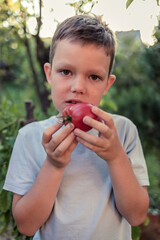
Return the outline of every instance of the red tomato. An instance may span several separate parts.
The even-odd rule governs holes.
[[[66,124],[70,122],[72,122],[76,128],[78,128],[84,131],[88,131],[92,128],[91,127],[83,123],[83,118],[86,116],[88,116],[96,120],[98,120],[98,117],[93,113],[92,113],[91,109],[93,105],[88,103],[79,103],[75,104],[71,104],[66,107],[63,112],[63,123]]]

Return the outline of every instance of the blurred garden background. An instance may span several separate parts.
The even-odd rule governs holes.
[[[11,214],[11,206],[12,194],[2,190],[8,166],[10,156],[18,130],[25,122],[27,117],[33,118],[37,120],[41,120],[57,113],[51,102],[50,93],[50,89],[46,81],[43,69],[44,62],[48,62],[48,56],[51,37],[41,37],[41,31],[43,24],[43,19],[42,14],[45,2],[41,0],[0,0],[0,239],[11,240],[31,239],[18,233],[17,229]],[[149,173],[150,183],[148,189],[150,197],[150,202],[149,213],[154,216],[160,216],[160,15],[156,15],[157,21],[153,29],[152,36],[152,44],[142,42],[140,31],[138,29],[125,31],[116,31],[117,41],[117,49],[115,62],[113,72],[116,76],[116,81],[114,85],[102,100],[100,107],[108,112],[123,115],[131,119],[137,126],[142,143]],[[94,12],[95,6],[99,4],[98,1],[88,0],[71,1],[67,0],[67,4],[74,14],[81,14],[90,12]],[[144,226],[133,229],[133,239],[156,240],[160,240],[160,229],[154,230],[155,236],[152,232],[152,237],[148,238],[144,238],[140,232],[144,231]],[[34,116],[27,116],[25,104],[28,100],[33,102],[32,110],[34,110]],[[53,16],[53,20],[50,24],[56,26],[60,20],[55,19],[54,4],[54,0],[50,12]],[[121,0],[127,10],[135,2]],[[152,0],[153,4],[160,8],[158,0]],[[34,25],[31,30],[28,23],[34,21]],[[151,220],[148,217],[145,224],[148,225]],[[156,220],[157,226],[160,226],[160,220]]]

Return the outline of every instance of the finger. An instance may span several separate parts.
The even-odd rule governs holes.
[[[58,123],[55,123],[55,124],[51,126],[46,129],[45,130],[42,137],[42,143],[44,143],[44,144],[49,142],[52,138],[52,136],[56,131],[62,127],[62,125]]]
[[[91,143],[79,137],[77,137],[76,140],[84,146],[89,149],[95,152],[98,152],[100,150],[100,146],[94,145],[96,144],[91,144]]]
[[[92,107],[92,112],[98,117],[105,122],[105,123],[109,128],[113,128],[114,126],[114,122],[112,117],[111,114],[108,113],[95,106]]]
[[[91,118],[92,117],[87,116],[85,118],[84,116],[83,122],[91,127],[96,129],[99,133],[99,136],[101,136],[101,135],[107,138],[108,138],[112,135],[112,131],[107,125],[102,122],[100,122],[96,120]]]
[[[100,147],[103,145],[103,141],[105,141],[103,139],[92,135],[80,130],[81,129],[76,129],[74,130],[74,134],[75,134],[77,138],[75,139],[77,140],[83,144],[84,146],[84,143],[85,141],[88,147],[88,144],[95,146]],[[83,143],[82,142],[83,140]]]
[[[57,147],[60,144],[64,141],[73,130],[74,129],[74,125],[70,123],[66,125],[61,131],[57,132],[58,133],[54,135],[48,144],[48,146],[47,147],[51,150],[49,151],[54,151]]]
[[[77,145],[78,143],[78,141],[76,141],[76,138],[75,136],[74,140],[70,146],[69,146],[68,150],[71,154]]]
[[[60,143],[62,144],[59,144],[55,151],[56,158],[57,157],[62,156],[67,150],[69,154],[70,153],[74,150],[74,149],[76,146],[78,142],[76,141],[75,140],[75,136],[73,132],[71,132],[65,139],[65,140]]]

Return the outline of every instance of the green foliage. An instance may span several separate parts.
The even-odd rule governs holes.
[[[123,115],[131,119],[135,123],[138,128],[144,151],[146,157],[150,181],[150,185],[148,188],[150,199],[150,211],[156,213],[160,213],[160,187],[159,173],[160,167],[159,156],[160,152],[159,148],[160,136],[159,128],[160,130],[160,97],[159,93],[160,77],[160,39],[159,41],[160,21],[159,24],[155,29],[155,44],[152,46],[145,46],[140,40],[137,33],[134,34],[129,32],[127,34],[117,34],[118,42],[118,49],[115,62],[114,73],[117,78],[114,91],[112,91],[111,99],[114,99],[117,105],[117,109],[116,113]]]
[[[132,228],[132,240],[139,240],[140,238],[140,228],[137,226],[133,227]]]
[[[96,3],[97,5],[98,1],[90,0],[80,0],[76,1],[72,3],[68,3],[66,4],[72,7],[73,7],[74,10],[76,15],[81,14],[86,14],[90,13],[95,5]]]
[[[113,96],[113,95],[115,92],[115,88],[111,88],[106,95],[102,97],[101,101],[100,106],[104,111],[111,112],[117,112],[118,108],[117,110],[117,105],[115,101],[112,96]]]
[[[35,1],[32,0],[28,1],[24,0],[16,1],[8,0],[10,1],[1,1],[0,10],[1,11],[0,18],[0,33],[1,53],[0,66],[0,87],[3,88],[5,84],[10,82],[16,84],[25,85],[32,84],[36,92],[37,97],[40,103],[40,106],[43,112],[46,113],[46,109],[50,106],[50,101],[48,101],[48,93],[45,87],[44,81],[45,81],[44,67],[44,63],[48,61],[49,46],[45,44],[39,36],[42,23],[41,19],[42,15],[41,12],[43,5],[43,1],[39,1],[39,5],[36,5]],[[28,27],[28,22],[30,19],[34,19],[36,23],[35,31],[31,33]]]
[[[13,219],[11,210],[12,198],[12,193],[4,190],[2,189],[4,184],[5,178],[7,172],[9,161],[14,143],[17,135],[20,124],[23,119],[21,113],[21,111],[19,111],[18,105],[16,105],[12,102],[8,100],[4,97],[0,105],[0,234],[3,234],[6,230],[10,223],[13,228],[10,233],[15,237],[15,240],[20,239],[18,240],[22,240],[22,236],[17,230],[17,228]],[[23,237],[23,240],[28,239]]]
[[[157,43],[153,46],[149,47],[145,46],[140,40],[140,35],[139,37],[138,32],[134,31],[133,33],[129,32],[127,35],[123,34],[117,34],[118,42],[118,49],[115,62],[114,73],[117,78],[115,90],[113,93],[112,97],[116,103],[118,109],[117,113],[124,115],[132,120],[137,126],[139,130],[141,138],[143,139],[143,143],[145,146],[150,145],[158,146],[160,138],[160,133],[156,130],[160,128],[160,124],[158,119],[160,118],[160,104],[159,85],[160,73],[159,69],[160,55],[158,54],[159,44]]]
[[[149,193],[150,197],[150,211],[156,214],[160,214],[160,182],[159,173],[160,169],[159,152],[160,154],[159,150],[155,149],[152,147],[149,154],[147,154],[146,158],[147,164],[149,171],[150,186],[148,188]]]
[[[0,233],[3,233],[6,229],[10,221],[11,211],[11,193],[7,192],[3,190],[2,189],[8,167],[9,160],[12,149],[17,132],[19,126],[17,116],[17,110],[15,106],[10,102],[9,102],[5,99],[3,99],[2,103],[0,106],[0,156],[0,184],[1,182],[0,189],[0,221],[1,225],[0,229]]]

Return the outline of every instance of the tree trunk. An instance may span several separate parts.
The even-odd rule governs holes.
[[[48,108],[50,104],[50,100],[48,99],[49,93],[46,88],[44,84],[44,79],[43,81],[43,90],[44,91],[40,90],[40,85],[38,77],[35,69],[33,60],[30,47],[29,42],[27,38],[28,37],[26,37],[24,42],[26,47],[29,60],[30,65],[34,80],[34,83],[38,97],[40,102],[41,108],[44,114],[45,113],[46,115],[47,111],[47,107]],[[43,77],[44,78],[44,74]]]

